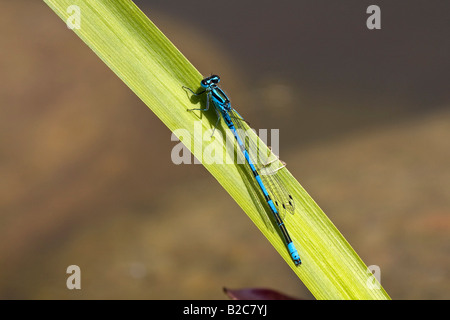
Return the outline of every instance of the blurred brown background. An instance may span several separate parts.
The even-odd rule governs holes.
[[[201,165],[175,166],[170,161],[170,132],[159,120],[42,1],[0,1],[0,299],[225,299],[222,288],[267,287],[298,297],[313,298],[237,205]],[[281,158],[287,162],[290,170],[333,221],[367,265],[380,265],[382,285],[393,299],[449,299],[450,207],[450,96],[449,85],[450,63],[450,2],[440,1],[375,1],[230,1],[139,1],[135,2],[204,75],[221,74],[223,87],[230,95],[235,107],[257,128],[280,128]],[[81,266],[83,289],[71,291],[66,288],[66,267],[73,264]],[[366,28],[366,9],[371,3],[381,6],[382,29],[371,31]],[[201,206],[194,198],[206,198]]]

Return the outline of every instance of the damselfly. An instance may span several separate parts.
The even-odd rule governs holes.
[[[268,163],[262,163],[249,150],[257,145],[257,141],[252,141],[251,137],[246,141],[250,141],[244,144],[245,139],[238,134],[245,128],[244,124],[244,120],[231,106],[230,100],[225,93],[217,84],[220,80],[219,76],[213,75],[203,79],[200,84],[204,90],[196,94],[192,89],[185,87],[195,95],[199,95],[206,94],[206,108],[187,109],[189,111],[198,110],[203,111],[207,111],[211,100],[218,118],[214,128],[216,128],[221,118],[223,118],[227,126],[231,130],[258,185],[263,194],[272,214],[276,224],[283,237],[288,250],[292,259],[296,265],[301,265],[301,260],[299,254],[289,234],[283,221],[281,211],[286,212],[294,213],[294,200],[279,180],[276,172],[269,172],[260,175],[259,170],[269,171]]]

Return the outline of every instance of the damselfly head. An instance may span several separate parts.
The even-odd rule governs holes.
[[[212,85],[212,84],[216,84],[220,81],[220,77],[216,75],[211,75],[211,76],[204,78],[201,82],[201,86],[204,88],[206,88]]]
[[[210,78],[211,82],[216,84],[220,81],[220,77],[217,75],[212,75],[208,78]]]

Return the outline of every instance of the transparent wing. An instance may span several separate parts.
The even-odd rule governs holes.
[[[236,111],[233,108],[229,113],[232,120],[239,135],[243,141],[253,163],[257,169],[264,184],[282,219],[284,219],[286,212],[293,214],[295,213],[295,203],[293,198],[281,181],[279,175],[279,171],[285,167],[285,164],[280,161],[277,156],[272,153],[271,149],[266,146],[258,139],[256,134],[246,123],[242,116]]]
[[[271,168],[269,166],[265,166],[260,169],[260,175],[263,182],[267,187],[269,193],[274,202],[274,203],[278,210],[282,219],[284,219],[286,212],[293,214],[295,213],[295,204],[294,200],[292,196],[285,187],[283,183],[282,183],[278,174],[278,171],[285,167],[282,165],[281,167]]]

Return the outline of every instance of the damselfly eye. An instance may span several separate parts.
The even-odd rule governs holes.
[[[207,88],[209,85],[209,80],[207,79],[203,79],[201,82],[201,86],[205,88]]]
[[[220,81],[220,77],[216,75],[212,75],[210,78],[213,83],[218,83]]]

